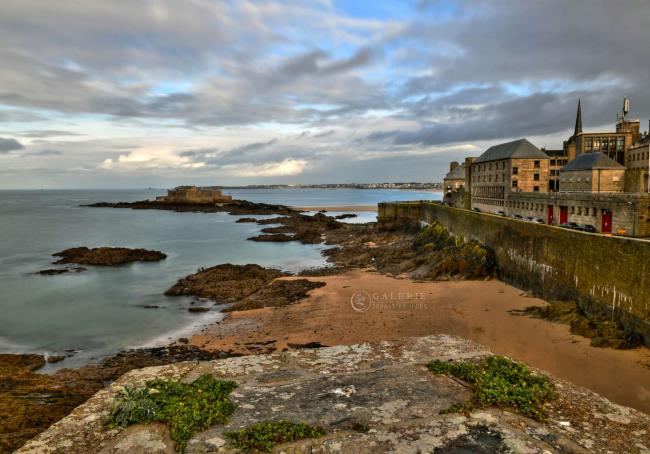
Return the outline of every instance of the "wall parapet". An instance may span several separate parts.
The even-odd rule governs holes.
[[[621,322],[624,327],[642,336],[646,344],[650,347],[650,241],[624,237],[615,237],[579,232],[562,228],[525,222],[494,215],[445,206],[439,203],[427,201],[410,202],[388,202],[378,204],[378,223],[386,227],[395,227],[409,223],[438,221],[453,234],[478,241],[494,250],[500,278],[518,287],[533,291],[547,299],[575,299],[587,313],[602,313]]]

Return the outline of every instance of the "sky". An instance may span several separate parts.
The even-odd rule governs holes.
[[[646,0],[486,0],[346,1],[82,0],[3,0],[0,4],[0,189],[53,188],[116,188],[171,187],[179,184],[220,185],[371,182],[384,181],[441,181],[451,161],[480,155],[489,145],[525,137],[540,147],[560,148],[573,129],[577,100],[581,99],[584,130],[612,130],[625,94],[631,98],[631,116],[640,118],[645,131],[650,113],[650,3]]]

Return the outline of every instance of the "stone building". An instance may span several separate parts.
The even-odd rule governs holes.
[[[584,132],[582,127],[581,104],[578,100],[574,131],[561,150],[538,149],[525,139],[492,146],[479,157],[466,159],[464,192],[449,192],[444,199],[448,205],[489,212],[545,224],[559,225],[569,222],[592,226],[597,232],[636,236],[650,236],[650,133],[640,133],[640,120],[628,120],[629,99],[625,97],[622,112],[618,115],[615,132]]]
[[[568,163],[568,158],[563,149],[554,149],[550,150],[543,148],[540,149],[549,156],[549,167],[548,190],[550,192],[555,192],[560,190],[560,183],[559,179],[560,175],[560,169]]]
[[[443,180],[443,187],[446,192],[459,189],[465,186],[465,164],[460,164],[456,161],[452,161],[450,164],[450,170],[445,176]]]
[[[586,192],[599,193],[603,192],[612,193],[620,193],[624,192],[625,175],[626,170],[624,166],[601,152],[593,152],[579,155],[560,170],[560,192]]]
[[[650,138],[647,134],[642,141],[629,148],[626,157],[625,191],[628,192],[637,192],[650,193],[649,176],[650,154]]]
[[[156,197],[156,201],[160,202],[169,203],[227,203],[233,200],[231,196],[223,195],[221,191],[214,187],[179,186],[173,189],[169,190],[167,196]]]
[[[520,139],[514,141],[493,146],[471,163],[469,185],[464,189],[471,194],[471,207],[490,212],[503,211],[509,194],[515,192],[548,192],[549,165],[550,157],[525,139]]]
[[[623,113],[618,116],[615,132],[583,132],[582,128],[581,107],[580,101],[578,101],[578,105],[575,124],[574,133],[569,139],[565,141],[563,147],[569,162],[577,156],[584,153],[597,152],[601,152],[607,155],[621,164],[625,165],[625,156],[628,149],[640,140],[641,136],[640,131],[640,123],[639,119],[629,120],[626,118],[629,108],[629,101],[627,97],[624,100]]]
[[[450,171],[445,176],[443,180],[443,202],[451,206],[463,207],[464,203],[464,190],[466,175],[466,163],[460,164],[456,161],[452,161],[450,164]]]

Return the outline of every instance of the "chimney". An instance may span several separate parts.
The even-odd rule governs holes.
[[[453,161],[451,162],[450,163],[450,172],[452,171],[459,166],[459,163],[457,161]]]

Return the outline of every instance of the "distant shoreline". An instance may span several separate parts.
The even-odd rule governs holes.
[[[304,185],[257,185],[235,186],[215,186],[215,188],[228,190],[239,189],[348,189],[371,190],[384,190],[388,189],[401,190],[410,190],[438,192],[442,192],[442,185],[439,183],[423,184],[391,183],[370,183],[368,184],[340,184]]]
[[[291,206],[291,208],[301,211],[314,211],[339,212],[343,211],[356,212],[377,212],[377,205],[338,205],[336,206]]]

